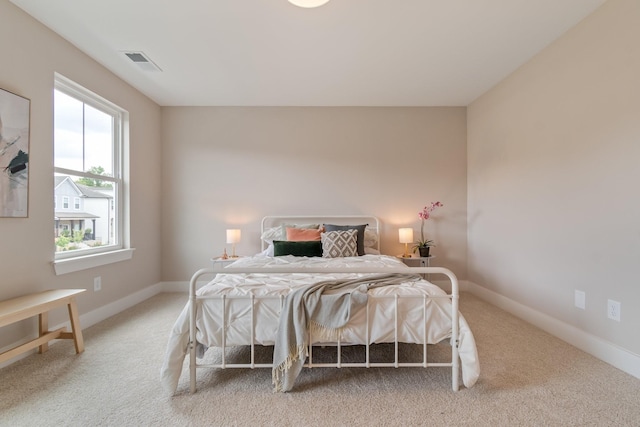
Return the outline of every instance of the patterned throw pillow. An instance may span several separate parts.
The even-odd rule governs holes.
[[[328,224],[324,224],[325,231],[341,231],[354,229],[357,230],[356,245],[357,243],[357,255],[361,256],[365,255],[364,246],[364,235],[367,224],[357,225],[342,225]]]
[[[358,256],[357,249],[357,230],[353,229],[352,230],[338,231],[330,231],[321,234],[322,250],[322,256],[327,258],[348,257]]]

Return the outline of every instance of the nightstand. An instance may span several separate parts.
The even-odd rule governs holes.
[[[436,257],[433,254],[428,257],[413,257],[407,258],[400,256],[396,256],[400,259],[408,266],[413,267],[430,267],[430,261]],[[429,274],[422,274],[423,278],[426,280],[430,279]]]
[[[241,258],[242,257],[237,257],[233,258],[231,257],[224,259],[220,257],[214,257],[212,258],[211,259],[213,268],[220,267],[225,267],[229,264]]]

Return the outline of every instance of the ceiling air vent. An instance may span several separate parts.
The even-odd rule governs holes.
[[[127,57],[141,69],[145,71],[163,71],[159,67],[142,52],[125,51],[127,52],[123,52]]]

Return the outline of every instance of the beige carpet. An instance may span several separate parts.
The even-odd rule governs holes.
[[[85,330],[86,352],[76,356],[72,344],[66,340],[54,343],[47,354],[30,356],[0,370],[0,426],[147,426],[218,426],[280,425],[289,426],[451,425],[532,426],[640,426],[640,381],[468,294],[461,296],[461,309],[476,336],[482,372],[476,387],[451,392],[450,372],[447,368],[325,369],[303,370],[292,393],[272,394],[270,369],[198,371],[198,393],[188,395],[188,375],[184,370],[176,397],[167,397],[160,387],[159,371],[169,330],[187,298],[181,294],[161,294],[127,311]],[[415,346],[402,346],[403,357],[412,358],[416,352]],[[240,349],[236,355],[242,357],[247,353]],[[389,350],[382,347],[375,352],[384,353]]]

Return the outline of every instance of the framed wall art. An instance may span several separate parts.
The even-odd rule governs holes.
[[[29,158],[30,120],[30,100],[0,88],[0,217],[28,217]]]

